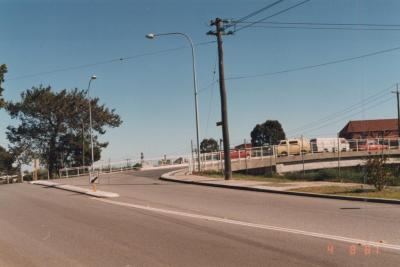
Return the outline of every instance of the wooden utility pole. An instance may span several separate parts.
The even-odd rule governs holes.
[[[207,34],[216,36],[217,38],[218,49],[219,75],[220,94],[221,100],[221,110],[222,130],[224,153],[224,175],[226,181],[232,178],[231,159],[230,151],[229,130],[228,125],[227,102],[227,98],[225,85],[224,70],[223,48],[222,45],[222,35],[225,34],[224,29],[222,25],[223,21],[219,18],[217,18],[211,22],[211,26],[216,26],[216,32],[209,31]]]
[[[396,91],[392,91],[392,93],[395,93],[397,97],[397,118],[398,122],[397,120],[398,132],[398,137],[400,137],[400,114],[399,97],[399,93],[400,95],[399,91],[398,84],[396,84]]]

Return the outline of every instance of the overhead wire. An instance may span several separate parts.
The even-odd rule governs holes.
[[[250,27],[251,26],[264,21],[271,18],[284,13],[288,11],[304,4],[312,0],[305,0],[301,2],[284,9],[273,14],[263,18],[256,21],[243,26],[238,28],[233,31],[235,33],[242,30]]]
[[[299,71],[316,68],[330,65],[342,63],[356,60],[377,55],[391,52],[395,51],[400,50],[400,46],[399,46],[391,48],[377,51],[357,56],[346,58],[335,60],[317,64],[301,66],[300,67],[292,68],[287,69],[279,71],[263,73],[258,74],[246,75],[241,75],[233,76],[225,78],[225,80],[236,80],[254,78],[267,76],[271,76],[280,74],[294,72]]]
[[[214,94],[214,90],[213,90],[211,90],[211,94],[209,104],[208,112],[207,116],[206,131],[206,135],[205,135],[207,138],[208,134],[209,122],[212,106],[213,98]],[[218,55],[217,53],[216,57],[213,70],[213,76],[212,81],[214,82],[216,77],[216,68],[218,59]],[[215,85],[216,83],[213,83],[213,89],[215,88]]]
[[[302,132],[303,133],[309,133],[316,130],[326,127],[339,122],[343,121],[343,119],[348,118],[350,118],[363,112],[365,111],[363,110],[362,110],[351,114],[345,117],[342,117],[338,119],[328,123],[321,125],[317,127],[312,127]],[[385,103],[393,99],[393,97],[390,97],[386,99],[373,105],[368,107],[368,109],[372,109]]]
[[[385,32],[394,31],[400,31],[400,28],[356,28],[336,27],[321,27],[301,26],[276,26],[256,25],[252,25],[251,28],[255,28],[274,29],[294,29],[315,30],[329,30],[350,31],[387,31]]]
[[[139,58],[149,56],[171,52],[184,49],[189,46],[181,46],[179,47],[173,48],[144,53],[135,55],[116,58],[97,62],[79,65],[62,68],[41,72],[13,77],[5,79],[5,81],[11,81],[24,79],[51,74],[87,68],[95,66],[109,64],[117,62],[121,62]],[[209,41],[205,42],[196,43],[195,46],[201,46],[217,42],[215,41]]]
[[[298,127],[292,129],[287,132],[289,133],[298,132],[304,129],[314,125],[316,124],[320,124],[320,123],[330,119],[352,111],[352,110],[361,108],[364,105],[375,101],[385,96],[389,91],[391,89],[395,86],[394,85],[390,85],[392,86],[385,88],[370,96],[366,98],[361,101],[351,105],[343,109],[325,116],[317,120],[308,123]]]
[[[299,25],[320,26],[357,26],[376,27],[400,27],[400,24],[383,24],[363,23],[331,23],[311,22],[289,22],[269,21],[260,21],[262,22],[257,22],[257,24],[262,24],[283,25]],[[252,24],[256,22],[248,21],[233,21],[233,24],[234,23]]]
[[[235,26],[235,24],[243,22],[248,19],[259,14],[264,11],[271,8],[280,3],[284,1],[285,0],[278,0],[274,2],[249,14],[237,20],[234,21],[236,22],[226,25],[224,28],[225,30],[233,26]]]

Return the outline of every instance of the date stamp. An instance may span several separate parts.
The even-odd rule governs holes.
[[[367,256],[373,256],[380,255],[380,249],[378,246],[364,245],[358,245],[354,244],[347,246],[343,251],[343,248],[339,249],[334,245],[332,243],[328,243],[326,250],[327,255],[333,255],[341,253],[345,253],[349,256],[354,256],[358,255]]]

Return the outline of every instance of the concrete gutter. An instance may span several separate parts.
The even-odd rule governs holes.
[[[191,179],[185,179],[185,180],[177,178],[174,175],[179,172],[182,172],[182,170],[177,170],[179,171],[174,171],[163,174],[160,178],[160,180],[182,183],[197,185],[214,187],[225,188],[250,191],[272,193],[290,195],[307,197],[311,197],[332,199],[354,201],[368,202],[375,203],[396,204],[400,204],[400,200],[393,199],[373,198],[362,197],[333,195],[325,194],[321,194],[302,192],[287,191],[268,189],[256,187],[247,186],[239,185],[232,185],[220,183],[214,183],[206,181],[198,181]]]
[[[119,194],[110,192],[101,191],[97,191],[95,192],[91,190],[71,185],[67,185],[59,184],[54,182],[46,181],[32,181],[31,184],[57,188],[60,189],[69,191],[83,194],[95,197],[104,198],[110,198],[119,197]]]

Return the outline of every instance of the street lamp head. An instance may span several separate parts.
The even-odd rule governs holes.
[[[97,79],[97,76],[96,75],[92,75],[91,78],[91,80],[93,80]]]
[[[151,39],[153,39],[157,36],[153,33],[150,33],[146,35],[146,38]]]

